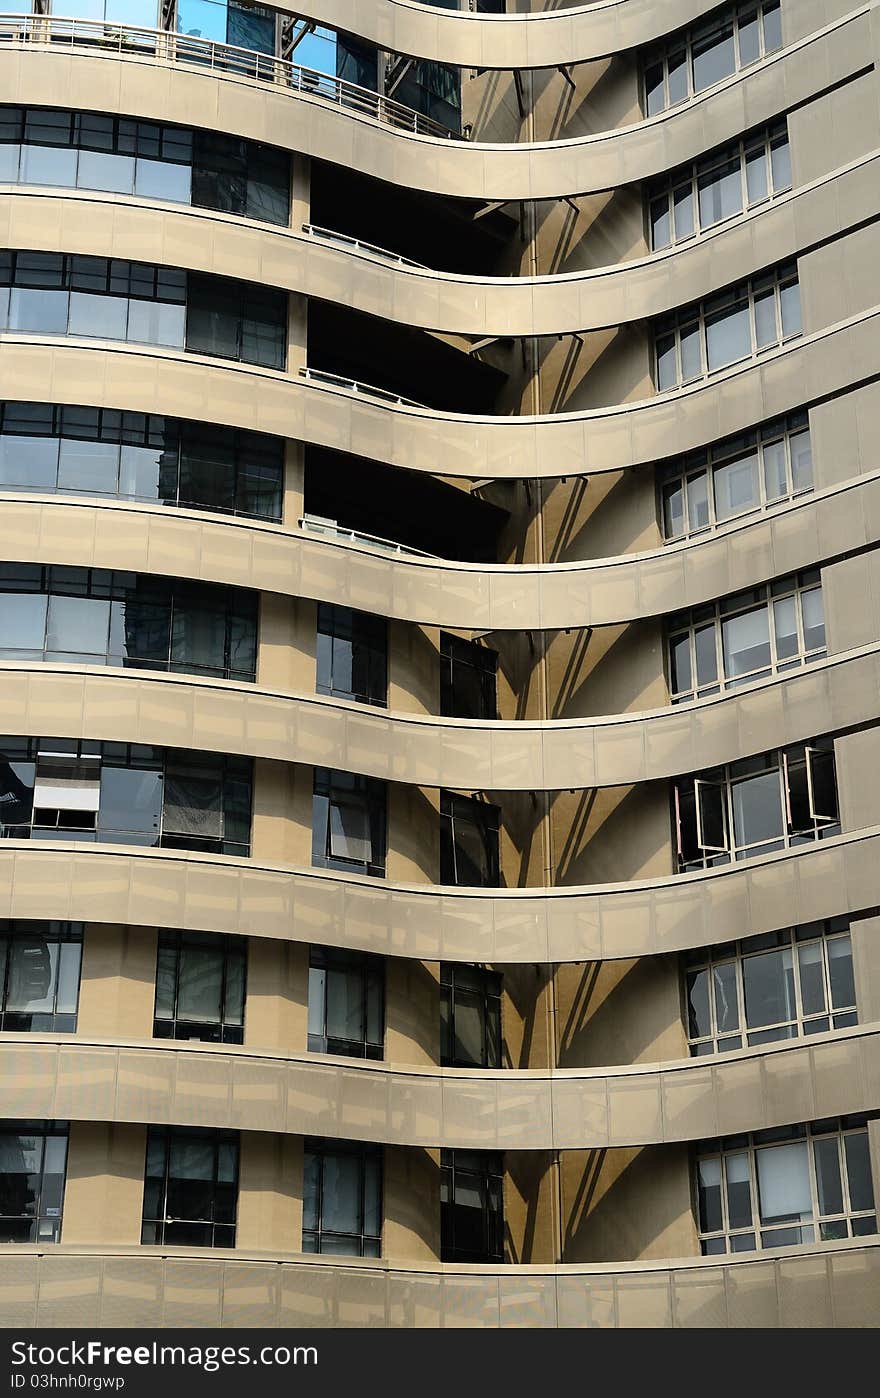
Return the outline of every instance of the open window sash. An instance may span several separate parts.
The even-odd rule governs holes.
[[[696,778],[694,782],[696,830],[698,848],[705,853],[725,853],[729,851],[725,800],[726,790],[722,783]]]
[[[816,825],[836,823],[838,816],[834,757],[833,750],[804,745],[803,755],[783,753],[782,757],[787,821],[790,832],[795,833],[812,829]]]

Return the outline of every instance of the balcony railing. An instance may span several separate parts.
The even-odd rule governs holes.
[[[373,244],[342,233],[315,225],[307,223],[302,226],[304,232],[313,237],[341,244],[358,251],[363,251],[370,254],[398,264],[424,270],[429,270],[426,264],[420,263]]]
[[[462,139],[442,124],[394,100],[344,80],[280,58],[226,44],[169,31],[71,17],[0,13],[0,44],[47,45],[66,44],[85,48],[92,54],[103,56],[148,54],[160,60],[192,64],[213,71],[280,88],[293,95],[311,96],[369,117],[381,123],[415,134],[450,139]]]
[[[299,372],[306,380],[343,388],[349,391],[399,405],[424,409],[429,405],[405,397],[385,389],[324,370],[303,366]]]
[[[299,520],[300,529],[327,537],[344,539],[382,551],[434,559],[438,556],[416,548],[404,545],[396,541],[349,529],[339,525],[334,521],[323,517],[306,515]]]

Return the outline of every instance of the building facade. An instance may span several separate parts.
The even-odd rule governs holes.
[[[880,1292],[880,797],[880,85],[880,10],[851,0],[691,0],[570,7],[485,0],[300,0],[295,11],[236,0],[33,0],[32,12],[0,15],[0,1319],[3,1325],[745,1326],[874,1324]]]

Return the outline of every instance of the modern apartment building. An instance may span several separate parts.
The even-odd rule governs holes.
[[[490,0],[299,0],[295,11],[236,0],[40,0],[0,17],[0,1318],[2,1326],[847,1326],[876,1324],[880,1265],[880,18],[875,0],[626,0],[581,6]]]

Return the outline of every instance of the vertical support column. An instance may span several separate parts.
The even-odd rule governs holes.
[[[82,971],[77,1024],[77,1033],[83,1037],[152,1039],[155,989],[157,932],[151,928],[90,924],[84,929]]]
[[[113,1245],[136,1246],[140,1243],[146,1146],[146,1127],[140,1125],[82,1122],[74,1121],[70,1127],[61,1241],[65,1244]]]

